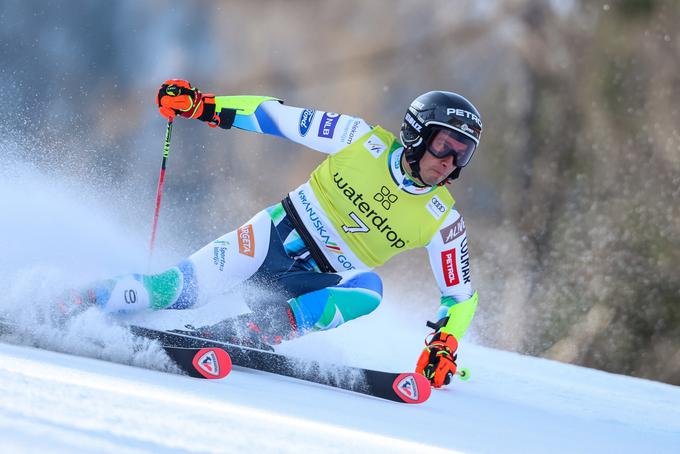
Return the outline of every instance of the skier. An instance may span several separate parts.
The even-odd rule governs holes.
[[[417,362],[416,372],[424,374],[436,388],[448,384],[456,371],[456,349],[476,310],[478,295],[472,288],[465,224],[444,184],[459,177],[478,145],[483,126],[477,109],[460,94],[436,90],[417,97],[406,110],[399,139],[379,126],[371,126],[360,118],[324,111],[286,106],[280,99],[258,96],[218,96],[202,93],[184,80],[168,80],[161,85],[156,100],[160,113],[169,120],[179,116],[204,121],[211,127],[234,128],[282,137],[329,155],[312,173],[310,179],[286,195],[281,202],[263,210],[234,231],[224,234],[170,269],[154,275],[132,274],[101,282],[85,292],[79,300],[84,308],[94,304],[107,312],[128,312],[137,310],[186,309],[208,301],[244,283],[262,290],[247,303],[252,311],[209,326],[194,328],[193,334],[211,338],[265,347],[314,331],[330,329],[375,310],[382,298],[382,281],[372,270],[402,251],[425,246],[441,295],[433,333]]]

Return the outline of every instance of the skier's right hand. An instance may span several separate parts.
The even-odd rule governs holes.
[[[214,95],[201,93],[197,88],[191,86],[188,81],[179,79],[171,79],[165,81],[158,90],[156,102],[160,113],[169,120],[174,120],[175,116],[179,115],[187,118],[198,119],[209,123],[210,126],[217,126],[220,118],[215,115],[215,102]]]
[[[456,360],[457,358],[456,351],[458,347],[458,342],[454,335],[438,331],[434,335],[427,344],[425,349],[422,352],[417,363],[416,372],[425,376],[435,388],[439,388],[444,385],[448,385],[456,373],[457,367]]]

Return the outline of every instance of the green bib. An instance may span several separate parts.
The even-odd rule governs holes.
[[[356,255],[369,267],[373,268],[383,264],[393,256],[405,250],[426,246],[440,227],[455,201],[443,185],[418,194],[413,194],[400,187],[390,170],[393,154],[402,147],[394,135],[380,127],[376,128],[339,152],[328,157],[311,175],[310,184],[321,206],[342,238]]]

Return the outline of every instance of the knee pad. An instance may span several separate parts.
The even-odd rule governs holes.
[[[366,272],[366,271],[352,271],[344,273],[339,273],[342,277],[342,279],[336,287],[364,289],[377,293],[382,299],[383,289],[382,280],[377,273],[370,271]]]
[[[298,331],[302,333],[315,330],[325,330],[334,328],[348,321],[365,315],[376,309],[382,300],[382,283],[380,277],[374,272],[358,272],[346,277],[336,286],[325,288],[299,296],[288,301],[295,319]]]

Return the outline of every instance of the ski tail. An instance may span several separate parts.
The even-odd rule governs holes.
[[[187,348],[168,346],[163,346],[163,348],[172,361],[189,376],[197,378],[212,379],[220,379],[225,377],[231,372],[232,366],[231,358],[226,351],[220,348],[213,347],[207,348]]]
[[[192,377],[204,379],[218,379],[226,377],[230,372],[232,368],[232,362],[228,353],[223,349],[218,346],[207,347],[205,346],[189,346],[165,345],[161,344],[164,351],[173,363],[182,373]],[[10,334],[24,331],[21,327],[13,321],[0,314],[0,336],[10,335]]]
[[[404,373],[396,377],[392,384],[393,390],[396,396],[402,399],[404,403],[415,404],[424,402],[430,397],[431,391],[431,386],[429,380],[420,374],[412,373]]]

